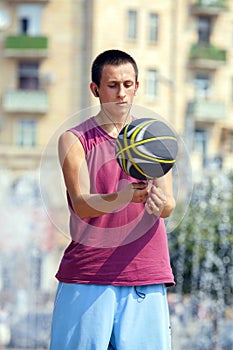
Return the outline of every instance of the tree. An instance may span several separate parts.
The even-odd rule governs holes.
[[[177,285],[175,289],[177,293],[189,293],[195,295],[203,293],[216,301],[220,301],[225,304],[233,304],[232,298],[233,288],[233,192],[233,173],[227,174],[219,173],[221,174],[214,174],[206,175],[203,180],[195,185],[191,202],[187,213],[185,217],[169,238],[171,257],[171,261],[173,268]]]

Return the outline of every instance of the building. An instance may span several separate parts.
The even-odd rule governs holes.
[[[35,172],[35,181],[27,192],[36,191],[37,172],[40,167],[42,153],[51,146],[51,162],[56,156],[56,131],[75,115],[82,111],[89,112],[91,107],[97,105],[97,100],[89,93],[90,66],[93,59],[99,52],[111,48],[119,48],[131,53],[138,63],[140,87],[135,100],[136,104],[145,108],[145,113],[158,113],[173,126],[185,141],[193,166],[195,176],[202,174],[204,168],[222,168],[227,170],[232,168],[233,136],[233,0],[227,0],[135,0],[119,1],[116,5],[106,0],[0,0],[0,169],[6,169],[11,172],[12,189],[21,195],[22,184],[28,183],[27,173]],[[6,204],[2,189],[0,204]],[[50,247],[44,247],[43,255],[52,248],[50,239]],[[56,244],[65,244],[57,235]],[[61,208],[58,204],[58,214],[60,218]],[[45,260],[48,267],[51,261]],[[51,170],[53,163],[48,163]],[[44,282],[48,289],[49,282]]]
[[[185,139],[190,153],[201,157],[202,165],[207,166],[212,159],[222,160],[224,166],[229,167],[229,158],[232,154],[233,144],[232,91],[233,81],[232,55],[233,45],[232,21],[233,17],[233,5],[231,0],[188,0],[145,1],[137,0],[121,1],[116,7],[105,0],[58,0],[0,0],[0,15],[1,44],[0,59],[1,72],[0,83],[0,118],[1,122],[0,141],[1,166],[19,170],[38,168],[42,149],[48,142],[54,130],[73,114],[98,103],[89,93],[90,65],[92,60],[100,51],[110,48],[118,48],[129,51],[136,59],[139,65],[141,86],[135,103],[154,111],[168,120]]]
[[[232,64],[232,17],[233,5],[232,1],[203,1],[193,2],[190,8],[190,22],[195,30],[190,33],[190,39],[192,35],[192,42],[190,42],[186,74],[187,80],[187,91],[189,91],[186,104],[185,126],[186,134],[190,132],[194,131],[193,145],[190,148],[191,152],[202,154],[203,167],[211,167],[215,162],[215,166],[222,165],[224,169],[233,168],[231,164],[233,139],[232,96],[233,75]]]

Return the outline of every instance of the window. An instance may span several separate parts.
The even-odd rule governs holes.
[[[35,120],[31,119],[23,119],[19,121],[17,131],[17,144],[18,146],[27,147],[32,147],[36,145],[36,139],[37,123]]]
[[[195,78],[194,84],[195,86],[195,97],[198,98],[203,98],[205,99],[209,97],[211,93],[211,83],[210,78],[208,74],[197,74]]]
[[[158,40],[158,14],[154,13],[150,13],[149,16],[149,41],[152,42],[157,42]]]
[[[198,20],[198,43],[201,44],[209,44],[210,40],[211,28],[211,22],[210,18],[206,17],[199,17]]]
[[[233,104],[233,77],[231,80],[231,101]]]
[[[137,12],[134,10],[129,10],[128,13],[128,38],[131,39],[136,39],[137,35]]]
[[[25,63],[19,63],[18,68],[18,87],[19,89],[30,90],[38,90],[39,88],[39,64],[37,63],[23,62]]]
[[[27,18],[21,18],[20,21],[20,33],[25,34],[27,34],[29,31],[29,19]]]
[[[205,153],[206,155],[207,141],[207,131],[204,129],[197,129],[195,130],[194,139],[195,140],[194,145],[195,151],[199,152],[204,155]]]
[[[30,35],[39,35],[41,32],[41,20],[42,6],[39,4],[20,4],[18,7],[18,30],[19,34]]]
[[[149,69],[146,73],[146,96],[151,98],[155,98],[157,96],[158,92],[158,75],[156,70],[154,69]]]
[[[204,167],[206,166],[207,156],[208,135],[208,134],[207,130],[203,129],[196,129],[194,135],[194,151],[200,153],[202,156],[203,165]]]

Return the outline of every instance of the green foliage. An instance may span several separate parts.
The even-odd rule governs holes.
[[[7,49],[23,49],[27,50],[28,49],[47,49],[48,47],[48,38],[43,36],[36,36],[18,35],[11,35],[6,38],[5,47]]]
[[[207,60],[222,61],[226,61],[226,51],[219,48],[213,45],[207,44],[209,45],[193,44],[190,50],[190,59],[202,59]]]
[[[175,275],[177,285],[176,289],[181,293],[197,293],[201,291],[208,294],[212,297],[217,298],[220,292],[224,294],[224,301],[228,304],[233,303],[230,296],[233,291],[233,206],[233,173],[226,175],[222,174],[211,176],[206,176],[201,183],[196,184],[188,212],[183,220],[169,238],[171,257],[171,261]]]

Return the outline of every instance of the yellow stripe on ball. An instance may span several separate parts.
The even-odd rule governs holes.
[[[149,160],[156,161],[162,163],[173,163],[176,161],[174,160],[166,160],[155,157],[152,157],[144,154],[137,150],[136,146],[147,143],[152,141],[163,140],[168,140],[168,139],[176,141],[176,138],[172,136],[162,136],[158,137],[153,137],[149,139],[138,141],[130,145],[127,144],[126,140],[128,139],[124,138],[125,147],[123,149],[119,143],[119,148],[121,148],[116,154],[117,157],[126,151],[130,161],[132,162],[131,154],[129,151],[130,148],[132,148],[136,154],[137,154]]]
[[[143,118],[134,120],[123,128],[116,141],[115,152],[116,158],[120,166],[126,174],[130,175],[138,179],[152,179],[156,177],[160,177],[167,173],[173,166],[176,161],[176,157],[178,148],[176,135],[166,124],[159,120],[150,118],[144,119]]]

